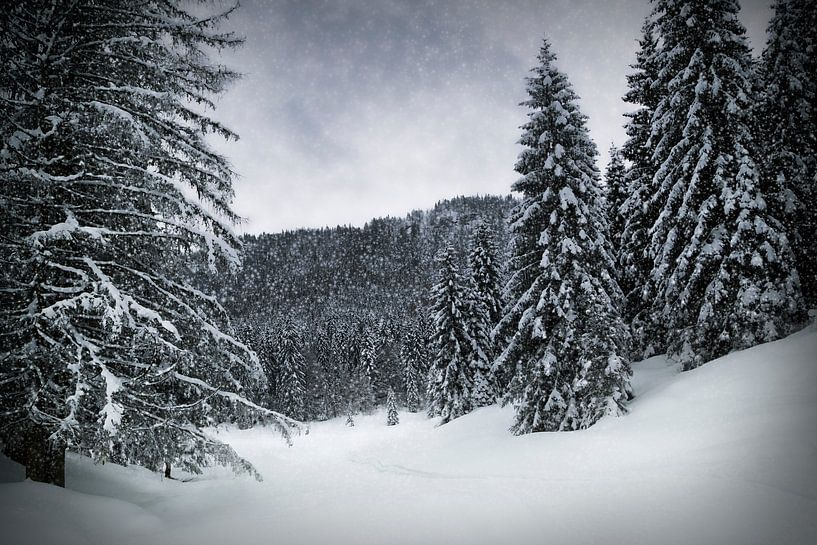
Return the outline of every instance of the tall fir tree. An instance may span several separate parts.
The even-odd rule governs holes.
[[[617,277],[625,299],[622,313],[632,332],[633,356],[637,358],[646,357],[666,351],[666,335],[661,322],[652,323],[650,310],[655,294],[649,279],[653,260],[649,257],[650,231],[657,218],[657,211],[650,198],[656,192],[653,179],[657,169],[653,153],[654,146],[650,140],[652,128],[652,118],[659,101],[666,91],[657,84],[659,68],[656,55],[657,41],[652,13],[644,22],[635,64],[631,65],[633,72],[627,75],[628,90],[623,98],[625,102],[638,106],[636,110],[625,115],[628,119],[624,129],[628,137],[621,149],[622,156],[631,164],[626,172],[627,197],[624,201],[620,210],[624,221],[617,257]]]
[[[473,408],[483,407],[495,403],[495,388],[491,369],[492,363],[491,354],[495,351],[491,338],[491,330],[488,315],[482,299],[478,297],[471,290],[468,306],[468,313],[467,317],[471,340],[469,364],[469,375],[471,382],[471,403]]]
[[[491,335],[492,329],[485,296],[480,292],[477,284],[472,275],[474,270],[469,270],[469,276],[466,280],[467,312],[465,317],[471,341],[469,356],[468,374],[471,382],[471,404],[473,408],[483,407],[494,403],[496,396],[491,367],[495,350]]]
[[[302,331],[294,321],[288,319],[282,324],[276,344],[276,357],[279,369],[278,402],[281,411],[292,418],[301,420],[304,416],[306,386],[305,381],[305,362],[303,352],[304,343]]]
[[[490,225],[483,221],[478,224],[473,233],[468,261],[471,277],[474,283],[475,297],[481,301],[488,315],[488,319],[491,329],[497,324],[501,317],[503,306],[501,295],[501,273],[494,233]]]
[[[763,172],[767,182],[778,194],[769,198],[769,204],[774,205],[776,214],[782,221],[793,249],[804,295],[810,308],[817,308],[817,230],[817,81],[817,3],[813,0],[777,0],[774,4],[774,14],[767,31],[768,39],[760,61],[760,76],[761,86],[756,116],[759,127],[759,148],[763,162]]]
[[[241,40],[217,29],[228,13],[192,14],[182,1],[136,2],[109,0],[75,2],[34,0],[5,5],[0,16],[0,52],[5,64],[0,80],[0,214],[2,281],[0,435],[7,453],[25,465],[29,478],[63,485],[65,448],[88,454],[97,460],[111,459],[154,467],[178,464],[193,472],[210,463],[227,463],[239,470],[252,468],[229,447],[203,431],[236,403],[260,413],[287,435],[292,421],[253,404],[242,395],[247,381],[264,380],[257,357],[233,336],[227,316],[216,299],[190,287],[187,279],[203,265],[215,270],[236,261],[239,242],[229,226],[238,218],[231,209],[233,173],[227,161],[212,150],[205,138],[206,132],[230,138],[236,136],[204,113],[237,74],[210,61],[207,53],[237,46]]]
[[[660,212],[651,230],[650,256],[654,259],[650,280],[656,288],[653,321],[668,324],[669,351],[687,370],[726,353],[782,337],[788,330],[801,304],[799,283],[790,248],[782,226],[769,205],[768,192],[752,154],[754,144],[749,130],[753,66],[736,0],[684,1],[660,0],[656,2],[655,19],[661,42],[656,52],[655,64],[661,67],[656,85],[666,88],[653,116],[650,142],[659,166],[654,178],[656,188],[650,205]]]
[[[605,194],[608,229],[608,238],[612,248],[613,256],[617,263],[621,248],[624,225],[626,219],[622,207],[628,195],[628,190],[626,178],[626,168],[621,151],[612,144],[609,150],[609,162],[605,172]]]
[[[360,370],[361,378],[364,383],[364,398],[362,402],[366,410],[372,410],[377,404],[377,389],[379,376],[378,359],[381,341],[375,324],[366,322],[364,326],[361,339],[360,352]]]
[[[431,292],[432,301],[433,325],[432,345],[433,357],[428,375],[427,396],[427,409],[429,416],[441,416],[443,424],[471,411],[473,407],[471,395],[473,385],[470,373],[471,355],[473,344],[468,318],[470,298],[465,282],[459,272],[455,250],[451,246],[439,256],[440,269],[438,280]]]
[[[317,363],[320,371],[321,381],[321,391],[320,395],[323,415],[327,418],[333,418],[341,414],[340,393],[340,387],[338,383],[341,378],[340,373],[340,367],[338,363],[340,351],[336,349],[335,316],[329,316],[318,329],[314,340]]]
[[[556,430],[574,430],[590,426],[605,414],[622,414],[628,391],[630,371],[626,356],[627,331],[616,309],[622,295],[611,272],[614,267],[606,237],[605,208],[595,158],[598,151],[588,135],[585,116],[579,111],[578,98],[564,74],[558,70],[547,39],[538,54],[538,64],[527,79],[528,100],[521,104],[530,110],[520,141],[524,147],[514,168],[523,176],[512,187],[523,195],[512,215],[513,251],[506,290],[508,306],[499,328],[506,344],[494,367],[512,370],[503,374],[512,376],[505,399],[515,404],[516,415],[512,430],[515,434]]]
[[[401,358],[403,366],[403,377],[405,385],[407,410],[413,413],[418,411],[420,407],[420,387],[422,372],[421,370],[425,367],[423,361],[425,348],[423,339],[415,328],[410,328],[405,335],[401,349]]]

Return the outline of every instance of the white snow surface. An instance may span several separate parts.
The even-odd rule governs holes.
[[[387,427],[385,411],[355,418],[355,428],[344,426],[345,417],[312,425],[309,435],[297,437],[289,448],[272,429],[224,430],[219,433],[263,472],[262,483],[217,469],[188,482],[172,481],[141,468],[95,464],[74,454],[67,459],[67,489],[26,481],[20,483],[21,467],[0,458],[0,542],[10,545],[87,544],[311,544],[358,545],[511,544],[704,545],[817,544],[817,330],[813,327],[785,339],[722,358],[693,371],[681,373],[661,356],[634,364],[633,386],[637,395],[627,416],[606,418],[587,431],[512,436],[507,431],[513,416],[512,408],[486,407],[439,428],[422,414],[400,413],[400,425]]]

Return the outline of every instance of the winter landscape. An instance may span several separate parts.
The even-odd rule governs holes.
[[[33,0],[7,3],[0,12],[0,249],[0,543],[7,544],[596,544],[817,544],[817,1],[655,0],[478,2],[329,1]]]

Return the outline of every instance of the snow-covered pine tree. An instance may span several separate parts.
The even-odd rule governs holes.
[[[644,21],[635,64],[631,65],[633,72],[627,75],[628,90],[623,98],[625,102],[639,106],[636,110],[624,115],[629,119],[624,128],[628,137],[621,149],[622,156],[631,163],[626,172],[627,196],[621,208],[624,224],[617,255],[617,277],[624,296],[623,317],[630,326],[632,336],[633,356],[639,359],[666,351],[666,335],[662,323],[652,323],[650,310],[655,295],[649,280],[653,260],[649,255],[650,241],[650,231],[657,217],[657,212],[650,199],[655,192],[653,178],[657,169],[653,155],[653,146],[650,140],[653,114],[661,97],[665,94],[665,90],[656,84],[659,71],[656,55],[657,40],[654,30],[654,22],[650,14]]]
[[[494,346],[491,336],[492,327],[486,305],[485,299],[478,291],[473,277],[466,278],[467,314],[463,317],[467,322],[471,344],[469,355],[468,375],[471,383],[471,405],[473,409],[495,403],[495,389],[493,383],[491,371],[492,357]]]
[[[377,404],[377,390],[379,374],[378,364],[378,360],[380,345],[380,339],[374,322],[366,321],[363,326],[360,349],[360,374],[365,386],[365,391],[361,393],[366,398],[360,400],[366,411],[373,409]]]
[[[753,141],[749,131],[753,68],[744,28],[739,21],[737,0],[685,1],[657,0],[655,15],[661,42],[656,52],[656,65],[661,66],[656,84],[668,90],[656,107],[650,141],[660,165],[655,175],[656,189],[652,202],[659,214],[651,232],[651,256],[655,257],[651,278],[656,288],[653,322],[663,321],[669,328],[669,351],[687,370],[734,350],[779,338],[787,332],[801,304],[799,281],[783,226],[772,213],[764,184],[752,155]]]
[[[303,349],[304,345],[302,332],[297,324],[292,319],[286,319],[281,326],[276,345],[276,358],[279,371],[278,398],[278,406],[282,412],[292,418],[299,420],[303,418],[305,399],[305,378]]]
[[[387,425],[391,426],[399,424],[399,418],[396,405],[396,399],[394,390],[390,387],[387,394]]]
[[[625,218],[622,212],[622,206],[628,195],[626,176],[626,169],[621,151],[615,145],[611,145],[609,152],[609,162],[605,174],[605,194],[607,209],[608,236],[612,249],[614,258],[617,263],[622,243],[622,235],[624,228]]]
[[[490,328],[493,328],[500,321],[503,305],[501,295],[501,274],[494,234],[490,225],[483,220],[476,227],[472,236],[470,253],[468,259],[470,274],[474,284],[475,297],[481,301],[487,311]]]
[[[470,308],[469,294],[464,280],[459,272],[456,253],[453,247],[449,247],[437,257],[440,265],[438,279],[431,291],[433,320],[432,348],[433,354],[428,376],[427,397],[427,408],[429,416],[441,416],[443,424],[468,412],[473,408],[471,396],[472,385],[470,373],[471,355],[473,344],[468,319]]]
[[[333,418],[341,414],[342,409],[340,403],[340,388],[338,383],[341,379],[338,358],[340,351],[336,349],[336,316],[328,316],[317,330],[314,342],[314,350],[321,378],[321,412],[325,418]]]
[[[604,414],[623,412],[630,374],[627,359],[627,333],[616,307],[622,295],[611,272],[614,267],[606,237],[606,219],[599,174],[595,165],[596,147],[587,134],[586,117],[579,111],[578,98],[564,74],[554,64],[556,59],[546,39],[538,56],[539,63],[527,79],[528,100],[521,104],[530,110],[520,141],[524,147],[514,168],[523,176],[512,187],[523,195],[510,219],[513,238],[507,294],[508,307],[499,327],[507,344],[494,367],[509,369],[512,377],[505,400],[515,403],[516,415],[512,430],[516,434],[554,430],[572,430],[590,426]]]
[[[406,400],[407,410],[413,413],[418,411],[420,406],[420,390],[421,370],[423,366],[422,360],[424,349],[424,341],[419,334],[414,328],[409,328],[403,340],[401,351],[401,358],[403,365],[403,376],[406,392]]]
[[[768,40],[760,62],[760,79],[762,83],[755,120],[759,128],[759,143],[765,180],[780,196],[768,198],[784,226],[794,253],[803,292],[809,308],[817,308],[817,187],[817,58],[817,3],[813,0],[777,0],[774,4],[774,14],[767,29]]]
[[[200,262],[215,268],[236,262],[239,243],[229,225],[238,218],[231,209],[233,172],[225,159],[214,152],[205,140],[205,132],[232,138],[231,132],[203,113],[237,74],[208,60],[208,51],[235,47],[241,40],[217,29],[227,14],[192,15],[182,1],[136,2],[121,0],[69,2],[34,0],[5,5],[0,16],[0,56],[5,60],[0,80],[0,205],[2,308],[0,385],[0,436],[8,454],[25,465],[29,478],[63,485],[65,448],[108,459],[163,468],[165,462],[182,463],[192,472],[209,463],[228,464],[239,470],[252,469],[233,450],[201,429],[212,424],[226,404],[237,403],[259,412],[288,437],[291,420],[253,404],[241,395],[243,377],[264,378],[255,354],[232,336],[228,318],[216,299],[190,287],[187,279]]]

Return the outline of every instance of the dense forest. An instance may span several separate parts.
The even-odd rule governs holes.
[[[432,210],[411,212],[404,218],[378,218],[363,226],[297,230],[275,234],[249,235],[242,238],[243,266],[231,274],[200,276],[201,288],[216,294],[245,341],[257,352],[270,380],[264,391],[255,391],[259,401],[285,409],[287,388],[294,387],[300,400],[296,413],[302,419],[330,418],[344,412],[370,409],[385,401],[389,388],[393,388],[404,403],[408,394],[405,379],[407,354],[414,349],[417,367],[413,385],[424,398],[425,384],[421,379],[429,367],[430,317],[427,311],[437,273],[436,255],[450,246],[456,249],[456,261],[465,268],[473,235],[481,225],[495,237],[495,248],[506,248],[508,240],[507,218],[515,201],[510,197],[457,197],[437,203]],[[276,347],[285,330],[292,334],[301,355],[297,371],[282,364]],[[295,385],[282,384],[287,373],[296,373]],[[364,365],[374,378],[370,390],[367,377],[360,377]],[[496,254],[497,263],[504,261],[504,255]]]

